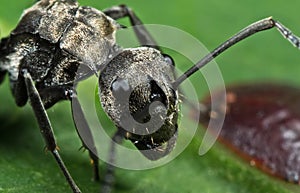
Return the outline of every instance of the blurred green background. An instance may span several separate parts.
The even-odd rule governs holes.
[[[182,154],[171,162],[159,168],[142,171],[132,171],[117,169],[115,192],[174,193],[174,192],[187,193],[201,192],[208,193],[249,193],[300,192],[300,187],[286,183],[262,173],[237,157],[219,144],[215,145],[208,153],[201,157],[197,154],[202,132],[201,128],[194,140]],[[189,33],[198,39],[210,50],[247,25],[260,19],[271,16],[279,20],[300,36],[300,18],[299,13],[300,1],[248,0],[243,1],[233,0],[202,0],[168,1],[106,0],[100,1],[84,0],[80,3],[101,9],[118,4],[128,4],[146,24],[162,24],[177,27]],[[31,109],[28,105],[24,108],[17,108],[9,90],[9,84],[7,80],[0,86],[0,192],[18,193],[45,192],[71,192],[50,154],[44,152],[44,143],[41,137]],[[300,70],[300,52],[281,37],[281,35],[274,29],[256,35],[235,46],[220,56],[216,60],[220,67],[226,84],[236,84],[244,82],[263,81],[272,81],[283,82],[300,86],[299,74]],[[75,180],[84,192],[99,192],[100,184],[92,181],[92,170],[89,163],[87,152],[78,151],[81,144],[73,125],[69,102],[62,102],[48,110],[64,160]],[[24,9],[32,5],[33,0],[0,0],[0,22],[1,36],[6,36],[16,25],[18,20]],[[186,69],[188,65],[177,53],[172,53],[179,68]],[[204,81],[203,87],[199,88],[200,97],[208,92]],[[101,162],[101,175],[106,166]],[[127,19],[122,19],[121,23],[128,24]]]

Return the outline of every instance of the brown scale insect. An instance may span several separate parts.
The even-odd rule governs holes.
[[[300,95],[300,89],[296,87],[278,84],[264,83],[237,85],[225,88],[227,97],[225,119],[219,138],[220,141],[247,161],[252,165],[257,167],[269,174],[294,183],[300,183],[299,174],[300,176],[300,103],[299,99]],[[200,122],[205,125],[209,120],[218,121],[218,116],[212,117],[208,110],[202,117]],[[209,108],[211,102],[209,97],[207,97],[201,102]],[[214,113],[218,114],[223,112],[223,105],[220,104],[220,110]],[[218,99],[219,91],[212,94]]]

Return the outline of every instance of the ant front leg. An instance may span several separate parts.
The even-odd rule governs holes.
[[[38,92],[40,96],[43,100],[44,108],[48,109],[59,101],[64,100],[70,100],[71,102],[74,123],[75,123],[77,133],[80,138],[84,148],[85,148],[89,151],[89,155],[94,169],[94,179],[95,181],[99,181],[99,162],[95,145],[93,138],[92,132],[90,129],[86,120],[77,96],[76,92],[71,85],[67,86],[63,85],[65,86],[57,86],[46,88]]]
[[[43,136],[47,146],[47,150],[51,152],[63,173],[67,181],[72,189],[74,193],[81,193],[80,189],[78,187],[72,178],[63,161],[59,153],[53,131],[52,127],[40,96],[35,86],[31,76],[29,72],[26,70],[22,71],[28,95],[31,105],[34,112],[40,128],[40,130]]]
[[[158,50],[160,50],[156,42],[145,27],[141,21],[130,8],[125,5],[118,5],[120,6],[115,6],[105,10],[103,12],[110,17],[116,20],[121,18],[128,17],[129,17],[131,23],[134,28],[135,33],[139,41],[142,46],[146,46],[154,48]]]
[[[92,132],[89,127],[85,117],[79,101],[75,92],[70,90],[69,95],[72,105],[73,110],[72,108],[74,122],[76,126],[78,134],[79,134],[80,138],[83,143],[84,147],[88,149],[94,166],[94,171],[96,181],[97,180],[99,180],[98,167],[98,161],[97,150],[95,146],[95,143],[93,139]],[[115,155],[116,143],[121,143],[124,137],[123,138],[124,135],[121,129],[118,129],[117,131],[112,138],[112,143],[110,147],[111,148],[109,154],[109,162],[107,165],[106,171],[103,182],[102,193],[110,193],[112,189],[112,186],[114,182],[114,170],[115,168],[113,164],[115,163]]]
[[[104,177],[104,181],[103,185],[101,189],[101,193],[111,193],[115,178],[114,176],[115,166],[112,164],[115,164],[116,149],[116,145],[121,143],[124,138],[123,136],[124,136],[123,130],[120,128],[118,128],[118,129],[112,138],[109,155],[109,163],[107,164],[107,168],[106,173]]]
[[[85,118],[75,90],[74,90],[72,86],[54,86],[56,87],[52,87],[46,88],[38,92],[40,96],[43,100],[44,108],[48,109],[59,101],[64,100],[70,100],[73,108],[72,110],[73,114],[73,118],[76,128],[77,133],[80,138],[84,148],[88,150],[92,165],[93,165],[94,177],[94,181],[99,181],[99,160],[97,154],[96,156],[97,152],[95,145],[92,134],[92,132],[89,127]],[[74,114],[74,111],[76,111],[76,114]]]
[[[87,122],[82,109],[76,93],[74,90],[68,90],[69,100],[71,100],[72,106],[73,119],[76,127],[77,132],[83,144],[84,148],[88,149],[92,164],[94,168],[94,179],[99,182],[99,159],[97,155],[97,151],[95,143],[93,137],[92,132]]]

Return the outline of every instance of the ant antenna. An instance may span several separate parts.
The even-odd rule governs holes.
[[[254,23],[248,26],[239,32],[223,43],[203,58],[183,74],[174,82],[172,83],[175,90],[177,90],[180,84],[190,76],[208,63],[215,58],[220,54],[232,46],[246,38],[258,32],[270,29],[274,27],[276,27],[280,33],[296,47],[300,49],[300,38],[293,34],[289,29],[284,26],[279,22],[272,19],[272,17],[269,17]]]

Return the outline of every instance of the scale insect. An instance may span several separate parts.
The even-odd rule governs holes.
[[[225,120],[218,139],[241,157],[248,161],[252,165],[257,167],[266,173],[292,183],[299,184],[300,180],[299,161],[299,138],[300,134],[299,129],[299,103],[297,99],[300,95],[299,88],[282,84],[263,83],[249,84],[230,86],[226,88],[227,101],[226,106]],[[218,121],[218,116],[210,117],[210,96],[201,101],[207,108],[207,112],[203,111],[200,122],[201,124],[206,125],[209,120]],[[222,109],[223,104],[220,104],[215,113],[219,114],[222,113]],[[222,92],[218,91],[211,94],[218,98]]]
[[[181,83],[228,48],[240,41],[258,32],[276,27],[283,36],[299,48],[299,39],[280,23],[270,18],[263,19],[248,26],[219,46],[183,74],[176,79],[174,72],[174,64],[171,58],[164,54],[138,18],[131,9],[123,5],[117,6],[101,11],[91,7],[81,6],[74,0],[41,0],[26,10],[17,26],[8,37],[1,39],[0,48],[0,84],[3,80],[5,75],[8,74],[13,96],[17,105],[21,107],[29,101],[34,112],[48,151],[51,152],[73,192],[81,192],[68,171],[59,153],[51,124],[45,109],[51,108],[56,103],[63,100],[69,100],[78,107],[77,114],[73,116],[76,128],[85,130],[92,140],[91,132],[85,120],[75,89],[79,81],[96,74],[99,78],[99,85],[101,104],[108,115],[116,125],[117,131],[113,137],[114,141],[121,143],[122,139],[130,140],[149,160],[155,160],[166,156],[174,148],[177,136],[177,126],[179,99],[178,90]],[[136,26],[135,33],[142,47],[123,49],[116,44],[115,32],[122,27],[116,20],[128,16],[132,25]],[[102,193],[111,192],[113,181],[113,167],[109,164],[102,186]],[[84,147],[88,149],[94,164],[95,180],[99,179],[98,170],[98,158],[93,149],[82,141]],[[114,156],[114,146],[109,156],[113,162]],[[80,67],[81,73],[76,73]]]

